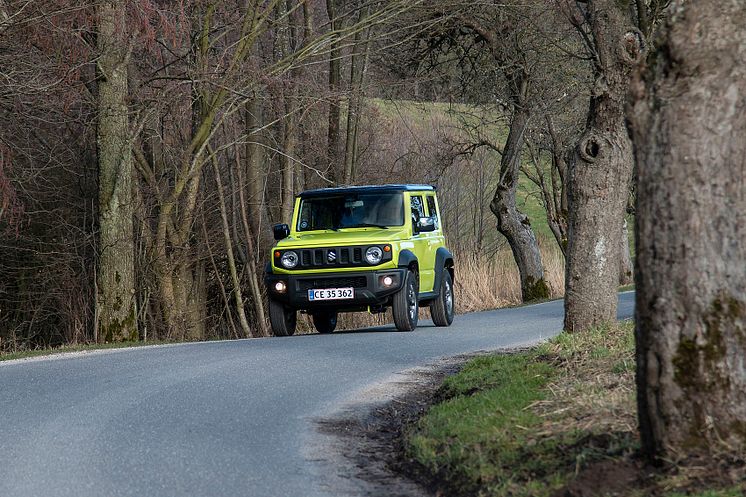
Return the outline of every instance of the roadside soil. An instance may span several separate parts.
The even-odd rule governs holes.
[[[438,401],[437,392],[445,377],[457,373],[467,361],[481,354],[472,354],[450,358],[421,369],[406,372],[396,381],[377,386],[373,394],[363,393],[364,401],[347,406],[340,412],[328,418],[316,420],[318,432],[329,439],[324,449],[333,451],[323,456],[326,464],[335,468],[336,474],[329,478],[329,486],[342,490],[347,495],[401,497],[438,496],[438,484],[427,475],[416,462],[406,457],[404,443],[404,432],[424,414],[428,407]],[[374,397],[390,397],[382,402],[376,402]]]
[[[406,372],[393,380],[360,394],[361,398],[329,417],[315,420],[317,431],[326,441],[316,448],[324,454],[313,456],[328,469],[322,477],[327,487],[342,495],[402,497],[449,496],[466,496],[447,481],[424,470],[422,466],[407,456],[404,441],[406,433],[424,414],[430,406],[443,400],[439,396],[439,389],[446,377],[460,371],[466,362],[482,353],[450,358],[420,369]],[[579,469],[576,477],[552,497],[580,497],[646,495],[663,496],[670,492],[665,484],[661,485],[661,477],[676,478],[692,471],[676,467],[654,468],[646,465],[633,453],[621,457],[593,463]],[[716,464],[713,472],[713,464],[686,464],[695,471],[701,469],[702,475],[685,475],[691,484],[680,490],[697,495],[703,491],[741,482],[746,471],[746,461],[740,460]],[[609,441],[602,436],[590,436],[583,444],[603,446]],[[513,348],[505,353],[517,352]]]

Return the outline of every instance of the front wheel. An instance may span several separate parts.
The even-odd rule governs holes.
[[[296,310],[288,308],[281,303],[271,299],[269,299],[269,314],[271,327],[274,335],[277,336],[292,336],[295,332],[297,320]]]
[[[441,327],[450,326],[454,318],[454,301],[453,282],[449,271],[444,268],[441,283],[439,296],[434,300],[430,306],[431,315],[434,325]]]
[[[394,295],[392,308],[395,325],[398,331],[412,331],[417,327],[419,306],[418,303],[418,284],[416,275],[413,271],[408,271],[402,288]]]
[[[314,313],[312,317],[314,325],[317,331],[322,334],[329,334],[333,332],[336,327],[337,323],[338,314],[335,312],[328,313]]]

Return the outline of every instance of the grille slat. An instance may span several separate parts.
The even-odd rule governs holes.
[[[299,279],[297,283],[300,291],[307,291],[311,289],[340,288],[346,288],[350,287],[355,288],[363,288],[367,286],[367,279],[363,276],[358,276],[354,277],[323,278],[303,279]]]
[[[365,247],[356,247],[334,247],[318,248],[296,249],[300,256],[299,269],[326,269],[332,267],[369,267],[363,256]],[[391,251],[384,253],[382,264],[391,260]],[[335,256],[330,261],[329,257],[333,251]]]

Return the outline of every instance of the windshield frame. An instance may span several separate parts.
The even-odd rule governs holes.
[[[306,198],[301,197],[297,205],[297,217],[293,227],[296,232],[304,234],[315,232],[336,231],[354,229],[384,229],[405,227],[407,220],[405,213],[405,199],[404,192],[396,191],[381,193],[377,192],[341,193],[310,197]],[[339,215],[335,222],[321,224],[325,227],[311,225],[303,227],[304,222],[309,223],[309,219],[304,219],[304,211],[308,204],[326,203],[343,200],[346,204],[360,202],[374,202],[373,206],[364,205],[364,213],[375,208],[382,209],[382,205],[375,206],[379,204],[394,202],[400,211],[389,218],[382,218],[379,213],[373,217],[366,215],[357,222],[348,224],[343,221],[346,212],[328,212],[329,216]],[[342,207],[343,211],[349,209],[353,212],[355,207]],[[391,213],[388,209],[384,212]],[[393,201],[398,198],[398,202]]]

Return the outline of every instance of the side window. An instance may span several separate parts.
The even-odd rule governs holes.
[[[422,196],[411,196],[411,214],[412,222],[413,226],[416,226],[420,218],[425,217],[425,211]]]
[[[413,217],[419,217],[417,218],[425,217],[425,212],[423,200],[421,196],[411,196],[411,208]]]
[[[428,216],[435,218],[435,224],[437,230],[440,226],[439,221],[439,213],[438,213],[434,196],[431,195],[426,197],[427,206],[428,210]]]

